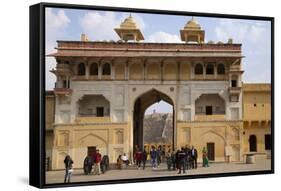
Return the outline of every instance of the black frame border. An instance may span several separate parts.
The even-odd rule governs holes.
[[[200,178],[211,178],[235,176],[254,175],[273,174],[275,167],[274,142],[275,138],[274,129],[274,92],[274,54],[275,49],[274,40],[274,17],[259,16],[226,14],[193,12],[164,10],[146,9],[135,8],[113,7],[89,5],[83,5],[56,3],[41,3],[30,6],[29,11],[29,27],[30,31],[29,36],[29,55],[30,59],[29,80],[30,89],[29,94],[29,100],[30,104],[29,109],[29,121],[30,125],[29,130],[29,184],[39,188],[46,188],[67,187],[78,186],[101,185],[110,184],[131,183],[146,182],[159,181],[182,180]],[[222,173],[181,176],[154,177],[150,178],[127,179],[117,180],[107,180],[86,182],[75,182],[66,184],[62,183],[50,184],[46,184],[45,179],[45,98],[45,8],[58,8],[73,9],[88,10],[111,11],[159,14],[171,15],[194,16],[215,18],[241,19],[271,21],[271,133],[272,137],[271,142],[272,147],[271,152],[271,170],[259,171],[237,172]]]

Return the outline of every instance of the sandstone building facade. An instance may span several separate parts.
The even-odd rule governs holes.
[[[158,43],[138,42],[144,39],[133,18],[130,16],[121,23],[120,28],[115,29],[121,40],[117,42],[88,41],[86,36],[82,35],[80,41],[58,41],[56,53],[50,54],[57,60],[57,65],[51,72],[55,74],[57,79],[53,93],[46,96],[46,105],[53,103],[45,108],[53,112],[53,124],[51,116],[46,118],[48,128],[46,150],[51,162],[51,169],[62,169],[64,156],[69,153],[75,162],[75,168],[82,168],[85,156],[92,153],[98,148],[103,155],[109,155],[110,161],[115,162],[119,154],[126,153],[132,157],[135,145],[143,146],[143,118],[145,110],[154,103],[163,100],[173,106],[173,127],[172,148],[176,149],[186,145],[194,145],[198,150],[200,157],[203,146],[208,148],[210,161],[242,161],[244,153],[250,150],[245,145],[248,135],[252,135],[260,125],[266,126],[259,133],[257,141],[257,149],[262,148],[259,141],[262,133],[270,133],[270,112],[267,119],[262,119],[255,123],[259,118],[252,119],[251,114],[243,116],[243,112],[253,112],[247,104],[243,106],[242,81],[241,82],[243,72],[241,67],[242,59],[241,44],[233,44],[231,40],[226,43],[204,43],[205,32],[193,17],[180,32],[183,43]],[[245,100],[250,103],[252,91],[245,85]],[[267,101],[265,109],[267,113],[271,103]],[[267,97],[270,90],[261,96]],[[261,95],[257,90],[257,98]]]

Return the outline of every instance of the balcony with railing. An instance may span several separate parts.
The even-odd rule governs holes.
[[[195,114],[195,116],[194,120],[197,121],[221,121],[226,119],[226,115],[224,114],[214,114],[210,115],[202,114]]]
[[[240,94],[241,90],[241,87],[229,87],[229,93],[232,94]]]
[[[78,115],[80,116],[76,117],[75,122],[78,123],[109,123],[111,122],[110,117],[111,116],[96,117],[98,116],[92,115]]]

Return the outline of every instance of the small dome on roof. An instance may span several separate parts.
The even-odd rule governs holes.
[[[205,31],[201,29],[201,27],[197,21],[196,21],[193,16],[192,19],[187,22],[182,30],[180,30],[181,38],[181,40],[186,42],[187,43],[195,43],[193,42],[200,43],[204,43]]]
[[[201,27],[198,23],[194,18],[193,16],[192,19],[187,22],[184,28],[185,29],[187,29],[192,30],[192,29],[196,30],[200,30],[201,28]]]
[[[137,41],[144,40],[144,38],[140,30],[137,25],[137,24],[131,15],[131,13],[128,18],[127,18],[120,24],[120,28],[116,28],[114,29],[117,33],[121,40],[123,40],[127,42],[129,40]]]
[[[128,18],[127,18],[121,23],[120,28],[125,29],[137,29],[138,27],[135,21],[131,15],[131,13]]]

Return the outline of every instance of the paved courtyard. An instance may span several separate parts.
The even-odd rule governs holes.
[[[72,177],[71,182],[93,181],[104,180],[110,180],[134,178],[160,177],[169,176],[184,176],[200,174],[210,174],[215,173],[234,172],[252,171],[265,170],[271,170],[271,160],[267,159],[263,159],[261,160],[257,160],[255,164],[235,163],[210,163],[210,167],[206,168],[202,167],[202,164],[198,164],[198,169],[187,170],[185,174],[178,175],[176,171],[168,171],[166,164],[162,163],[157,170],[153,170],[149,164],[145,170],[141,169],[139,170],[131,166],[126,169],[119,170],[115,169],[109,170],[105,174],[97,175],[89,174],[91,175],[84,175],[83,169],[75,169]],[[48,171],[46,174],[46,184],[57,183],[63,183],[64,177],[64,170],[58,171]]]

